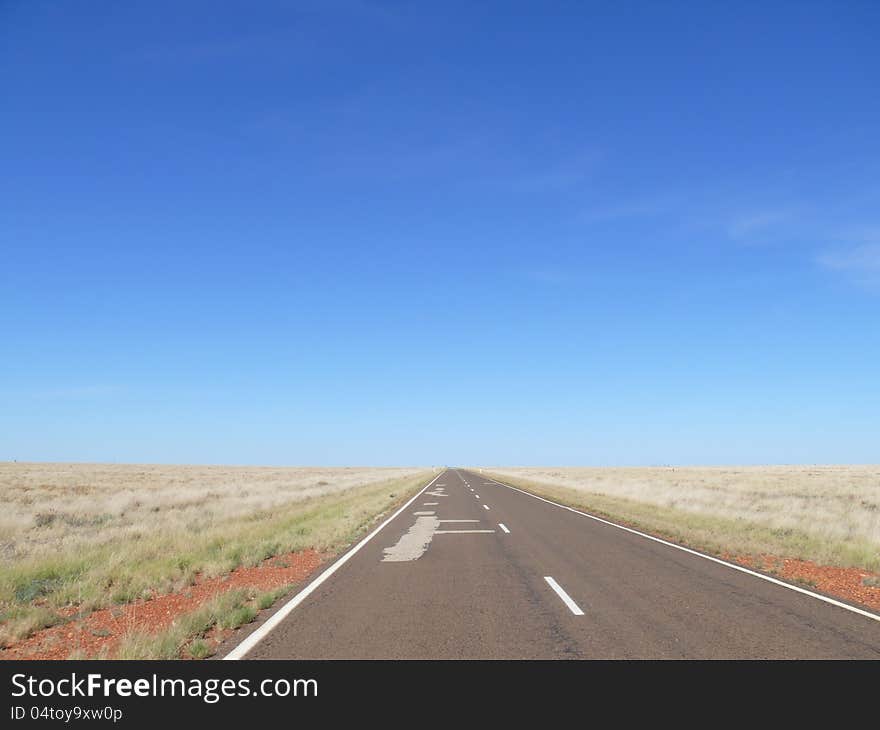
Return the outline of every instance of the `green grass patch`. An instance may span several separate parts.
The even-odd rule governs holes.
[[[197,638],[190,643],[187,648],[187,651],[190,657],[194,659],[203,659],[212,655],[213,649],[210,643],[203,639]]]
[[[257,613],[257,609],[251,605],[244,605],[234,609],[220,618],[219,622],[219,626],[224,629],[234,629],[253,620]]]
[[[215,625],[226,626],[232,622],[231,616],[245,624],[245,617],[250,613],[250,621],[257,612],[249,603],[253,597],[249,591],[241,589],[226,592],[205,603],[197,610],[177,618],[169,628],[156,633],[141,631],[131,632],[122,639],[116,654],[117,659],[175,659],[180,657],[185,646],[191,647],[194,640],[203,639],[204,634]]]
[[[220,595],[202,605],[199,609],[177,618],[171,627],[163,631],[153,633],[141,631],[132,632],[124,637],[117,652],[116,659],[173,659],[185,656],[195,659],[202,659],[214,653],[214,645],[203,636],[215,626],[224,629],[234,629],[253,621],[261,609],[270,607],[278,599],[290,591],[290,585],[275,590],[259,593],[246,589],[235,589]]]
[[[256,604],[258,609],[263,610],[270,608],[281,598],[288,594],[291,590],[291,586],[285,586],[275,590],[262,593],[256,598]]]

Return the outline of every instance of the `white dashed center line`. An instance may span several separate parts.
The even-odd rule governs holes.
[[[562,588],[551,576],[545,576],[544,579],[557,594],[574,615],[584,615],[584,612],[580,608]]]
[[[498,523],[503,532],[509,534],[510,532],[510,530],[502,523]]]
[[[490,509],[489,506],[484,504],[484,506],[483,504],[484,509],[488,510]]]

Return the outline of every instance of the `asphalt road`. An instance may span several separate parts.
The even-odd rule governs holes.
[[[577,514],[467,471],[449,469],[246,652],[246,659],[405,658],[435,659],[578,658],[723,658],[727,659],[808,658],[880,658],[880,622],[714,562]]]

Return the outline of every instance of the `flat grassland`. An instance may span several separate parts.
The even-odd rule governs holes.
[[[711,552],[736,555],[765,554],[810,560],[826,565],[859,568],[870,571],[880,571],[880,466],[767,466],[745,467],[675,467],[615,468],[500,467],[484,468],[483,473],[558,501],[613,520],[623,520],[638,527]]]
[[[221,576],[241,566],[253,566],[272,556],[309,548],[328,553],[344,547],[396,503],[426,483],[435,473],[425,468],[295,468],[24,463],[0,463],[0,647],[65,619],[73,609],[78,614],[184,588],[201,577]]]

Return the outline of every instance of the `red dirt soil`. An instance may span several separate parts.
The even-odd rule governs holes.
[[[177,617],[197,610],[204,602],[232,589],[252,588],[258,591],[273,590],[299,582],[315,570],[324,560],[325,556],[311,549],[273,557],[254,567],[237,569],[225,577],[205,579],[197,578],[195,584],[180,592],[157,596],[147,600],[113,608],[97,610],[82,618],[36,632],[31,636],[0,651],[0,660],[13,659],[66,659],[73,653],[82,658],[93,657],[102,654],[110,657],[124,635],[133,631],[158,632],[170,626]],[[214,631],[208,638],[218,640],[231,632]],[[77,614],[74,608],[60,612],[69,616]]]
[[[873,578],[880,581],[880,575],[857,568],[845,568],[820,565],[808,560],[785,558],[769,555],[735,555],[723,554],[722,558],[750,568],[761,571],[811,590],[860,605],[874,611],[880,611],[880,586],[869,586],[864,583],[864,578]]]
[[[72,653],[85,657],[92,657],[102,653],[110,657],[124,635],[137,629],[157,632],[170,626],[177,617],[195,610],[204,602],[228,590],[239,588],[252,588],[262,591],[271,590],[302,581],[324,561],[325,556],[312,550],[273,557],[257,567],[239,568],[223,578],[197,579],[196,584],[186,590],[115,608],[98,610],[83,618],[42,630],[0,652],[0,659],[65,659]],[[880,587],[864,585],[864,578],[880,579],[880,575],[855,568],[843,568],[819,565],[810,561],[766,555],[738,555],[722,554],[724,559],[862,606],[880,612]],[[232,634],[233,630],[221,630],[215,627],[206,637],[214,646]],[[67,616],[75,615],[76,608],[64,611]]]

